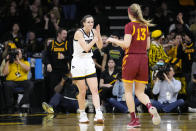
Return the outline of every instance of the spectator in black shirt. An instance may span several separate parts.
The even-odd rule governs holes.
[[[77,86],[73,84],[71,79],[68,80],[67,77],[65,77],[55,86],[54,91],[55,89],[55,94],[51,99],[48,105],[45,101],[44,103],[43,101],[42,106],[45,112],[49,113],[53,113],[58,111],[58,107],[62,106],[64,111],[71,113],[76,113],[77,109],[79,108],[77,99],[78,91]]]
[[[49,76],[49,82],[51,87],[50,88],[50,96],[53,96],[54,92],[54,86],[56,86],[62,78],[63,75],[64,77],[64,74],[69,74],[69,70],[68,65],[70,53],[69,55],[69,45],[66,39],[67,35],[67,31],[64,29],[62,29],[60,28],[57,33],[57,38],[51,42],[47,48],[46,55],[46,60],[45,62],[47,67],[47,71]]]
[[[167,3],[164,1],[162,1],[159,6],[160,6],[160,8],[156,8],[155,13],[153,14],[155,14],[153,19],[154,19],[153,21],[156,25],[156,29],[160,29],[161,30],[166,34],[167,34],[169,26],[174,20],[173,14],[175,13],[171,12],[173,11],[169,9]]]
[[[24,42],[23,37],[20,31],[20,27],[18,23],[14,23],[12,27],[12,31],[5,34],[3,38],[2,37],[3,42],[6,41],[11,40],[9,41],[13,41],[13,42],[17,48],[19,48],[23,49],[23,44]]]
[[[169,29],[169,33],[174,30],[175,30],[176,33],[185,33],[183,32],[187,33],[187,31],[190,32],[186,29],[188,29],[188,26],[185,22],[184,24],[183,15],[180,11],[176,17],[176,20],[174,20],[174,23],[170,25]]]
[[[104,100],[106,100],[106,98],[109,98],[113,96],[112,93],[113,86],[115,83],[116,82],[118,73],[116,69],[115,68],[115,61],[113,59],[109,59],[108,62],[108,66],[106,70],[102,72],[100,80],[100,87],[102,90],[101,94],[101,98]]]
[[[31,56],[36,53],[40,53],[43,49],[44,48],[42,43],[40,42],[36,39],[36,35],[35,32],[31,31],[29,31],[28,35],[28,39],[26,45],[26,47],[25,51],[26,51],[29,57],[33,57]]]
[[[42,25],[42,18],[41,20],[42,16],[41,9],[38,5],[35,4],[31,6],[31,14],[28,16],[30,16],[29,19],[29,24],[28,22],[29,26],[28,24],[29,28],[27,29],[33,30],[35,31],[38,37],[42,36],[41,32],[42,34],[42,28],[43,30]]]
[[[20,18],[19,11],[18,11],[16,2],[13,1],[10,5],[8,11],[7,12],[3,12],[7,14],[4,20],[5,20],[6,25],[7,29],[10,29],[13,24],[15,23],[19,23],[20,22]]]
[[[104,55],[102,65],[102,71],[107,67],[106,64],[110,58],[114,59],[114,60],[116,64],[116,68],[119,70],[121,70],[123,55],[124,57],[124,52],[122,48],[121,47],[116,45],[117,44],[111,43],[113,44],[109,44],[106,48],[103,48]],[[118,38],[118,36],[112,36],[112,38]]]
[[[115,62],[114,60],[110,58],[108,61],[107,65],[107,69],[106,70],[102,72],[100,80],[100,90],[98,91],[101,91],[100,95],[102,102],[101,101],[102,105],[103,106],[101,107],[106,109],[106,112],[112,112],[112,107],[107,101],[107,99],[114,97],[112,93],[113,87],[115,83],[117,80],[118,72],[115,67]]]
[[[184,34],[183,36],[183,40],[182,45],[181,43],[178,47],[177,53],[177,57],[180,59],[182,59],[182,71],[184,75],[186,80],[186,84],[188,85],[191,80],[191,75],[193,59],[194,59],[195,49],[194,44],[191,39],[187,34]]]
[[[30,30],[34,30],[39,38],[40,37],[41,37],[43,33],[42,34],[43,29],[42,26],[43,28],[42,15],[41,11],[42,12],[41,10],[43,9],[41,7],[35,4],[31,4],[33,5],[23,5],[27,7],[24,7],[24,10],[21,6],[22,10],[21,8],[21,24],[23,25],[23,29],[25,33]],[[24,4],[29,4],[28,2]],[[23,11],[25,12],[22,12]]]
[[[45,36],[46,38],[50,37],[53,38],[60,27],[61,22],[61,18],[60,13],[58,10],[58,9],[55,8],[53,9],[49,12],[49,14],[44,16],[44,30]]]

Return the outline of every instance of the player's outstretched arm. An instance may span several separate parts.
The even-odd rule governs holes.
[[[114,43],[123,48],[128,48],[129,47],[131,43],[132,37],[130,34],[125,34],[124,36],[124,40],[120,40],[116,39],[109,37],[111,38],[108,38],[106,42],[109,43]]]

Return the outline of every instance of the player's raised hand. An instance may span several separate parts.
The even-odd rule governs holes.
[[[96,30],[99,35],[100,33],[100,27],[99,23],[96,27]]]

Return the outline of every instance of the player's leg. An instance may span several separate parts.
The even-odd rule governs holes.
[[[79,92],[78,96],[78,100],[80,115],[80,120],[78,120],[82,123],[90,122],[89,121],[87,117],[87,115],[85,111],[85,103],[86,89],[87,89],[86,84],[84,79],[82,80],[76,80],[74,81],[78,88]]]
[[[139,119],[136,116],[135,110],[135,106],[133,94],[133,81],[135,78],[137,74],[139,63],[136,57],[137,57],[137,55],[133,55],[134,54],[130,55],[126,55],[123,59],[122,70],[122,78],[125,91],[125,97],[127,105],[128,108],[130,113],[131,119],[127,126],[128,128],[139,127],[140,125]]]
[[[135,94],[139,100],[139,101],[145,105],[146,105],[151,102],[150,101],[150,100],[148,96],[144,93],[145,87],[147,85],[143,84],[145,83],[135,82]]]
[[[139,119],[136,117],[135,109],[135,105],[134,101],[133,92],[132,93],[133,89],[133,83],[131,82],[125,82],[124,80],[123,85],[124,83],[125,95],[126,103],[130,113],[131,117],[131,119],[127,126],[129,128],[139,127],[140,125]]]
[[[95,77],[90,77],[92,78],[88,78],[86,79],[89,86],[90,90],[92,94],[92,98],[93,102],[96,112],[95,119],[93,120],[99,123],[103,123],[104,121],[103,115],[100,109],[100,100],[98,92],[98,85],[97,78]]]
[[[159,125],[161,120],[156,108],[152,106],[152,105],[148,96],[144,93],[146,85],[148,82],[148,59],[147,55],[140,55],[139,58],[140,63],[138,67],[139,69],[138,74],[135,79],[136,79],[135,82],[135,94],[142,104],[143,103],[147,107],[149,112],[152,116],[152,120],[154,125]]]
[[[133,112],[135,112],[135,106],[133,94],[132,92],[133,88],[133,83],[125,82],[123,82],[125,91],[125,95],[126,103],[130,113]]]
[[[142,104],[143,103],[147,107],[149,112],[152,116],[152,121],[154,125],[156,125],[160,124],[161,120],[156,108],[152,106],[152,105],[149,98],[144,92],[145,88],[145,84],[144,83],[136,82],[135,85],[135,94]]]

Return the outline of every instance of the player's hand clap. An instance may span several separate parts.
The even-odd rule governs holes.
[[[99,23],[96,27],[96,30],[99,35],[100,33],[100,27]]]
[[[98,41],[98,37],[97,39],[96,35],[92,41],[95,43],[99,42]]]

